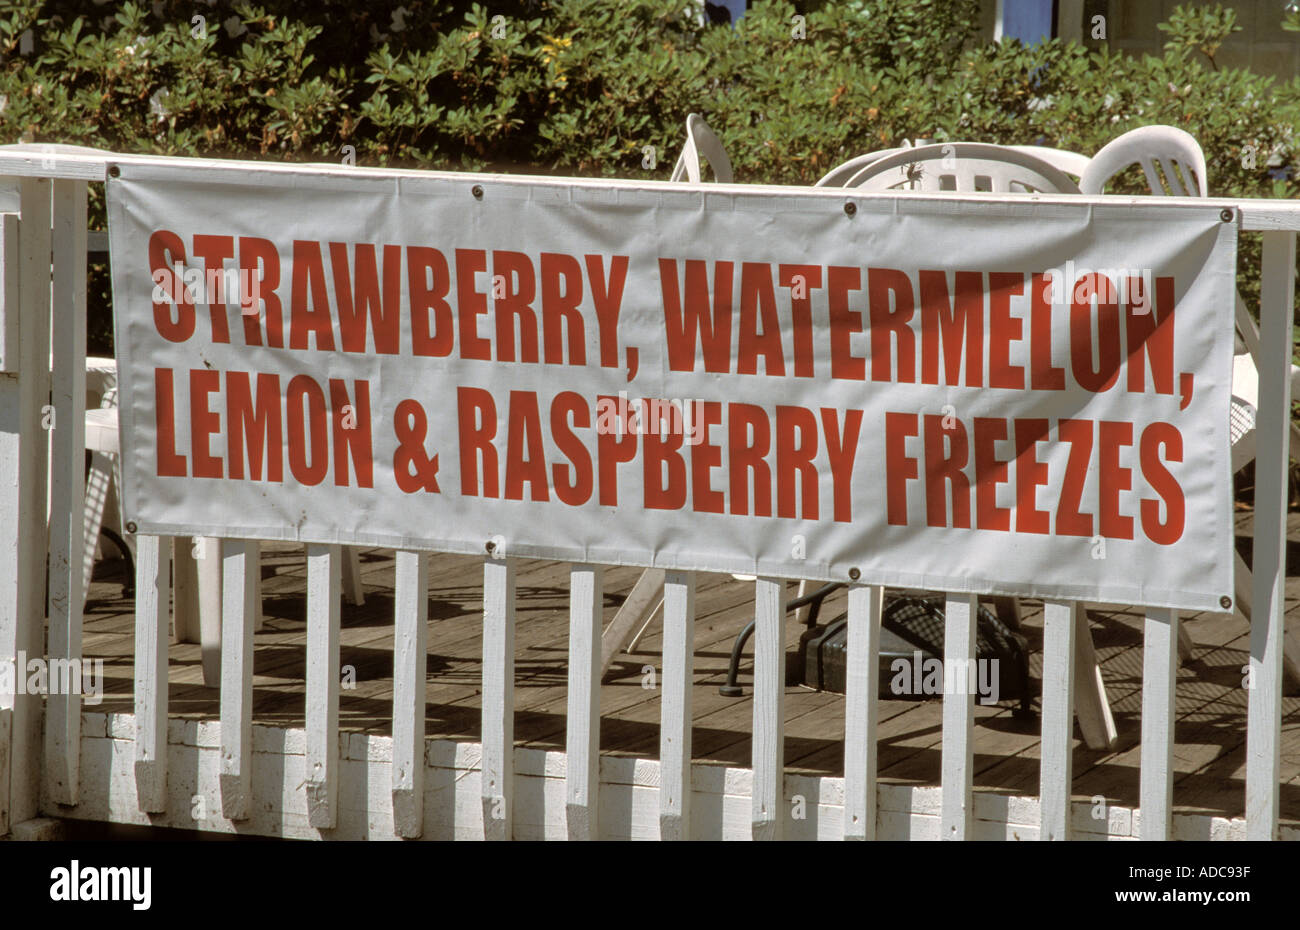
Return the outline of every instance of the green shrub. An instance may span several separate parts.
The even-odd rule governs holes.
[[[918,138],[1049,145],[1091,154],[1128,129],[1158,122],[1182,127],[1198,138],[1206,154],[1211,195],[1294,197],[1300,115],[1300,79],[1282,83],[1242,70],[1220,68],[1213,56],[1236,22],[1232,11],[1214,7],[1177,10],[1162,27],[1169,39],[1163,55],[1134,58],[1064,42],[977,44],[977,0],[857,0],[819,3],[759,2],[735,28],[703,25],[695,0],[549,0],[488,6],[451,0],[293,3],[176,0],[111,6],[17,0],[0,17],[0,140],[74,143],[128,152],[338,161],[352,145],[358,164],[665,178],[677,154],[687,113],[701,111],[720,134],[740,182],[808,184],[854,155]],[[91,279],[93,350],[108,351],[107,281],[102,268]],[[1247,236],[1242,247],[1242,291],[1253,305],[1258,295],[1258,243]]]

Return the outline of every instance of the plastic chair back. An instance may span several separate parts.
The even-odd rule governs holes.
[[[1037,157],[1076,179],[1081,178],[1091,160],[1088,156],[1068,150],[1039,146],[1026,145],[1008,146],[1017,151]]]
[[[1084,194],[1102,194],[1107,182],[1122,170],[1136,163],[1141,165],[1151,193],[1157,195],[1207,197],[1206,167],[1204,155],[1196,139],[1186,132],[1171,126],[1158,125],[1138,128],[1116,138],[1097,153],[1090,162],[1081,180],[1080,189]],[[1161,181],[1162,176],[1168,188]]]
[[[858,156],[839,165],[834,168],[815,183],[813,187],[842,187],[861,169],[878,160],[904,150],[904,148],[891,148],[871,152]]]
[[[875,161],[860,170],[843,186],[874,191],[892,190],[938,192],[942,191],[1016,193],[1079,193],[1079,187],[1067,174],[1041,158],[1009,147],[980,143],[959,143],[936,144],[903,150]]]
[[[720,183],[730,183],[733,179],[731,163],[718,137],[699,114],[691,113],[686,120],[686,143],[669,180],[676,182],[686,180],[692,183],[702,183],[699,159],[702,155],[713,170],[715,180]]]

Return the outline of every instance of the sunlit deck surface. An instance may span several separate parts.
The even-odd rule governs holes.
[[[1244,621],[1215,615],[1191,615],[1186,622],[1196,648],[1178,675],[1174,800],[1176,810],[1244,816],[1247,693],[1243,684],[1250,632]],[[430,571],[427,736],[477,742],[480,732],[482,561],[466,556],[434,555]],[[567,670],[568,563],[520,560],[517,571],[516,745],[564,750]],[[753,586],[712,573],[697,578],[693,754],[696,761],[749,767],[752,713],[749,656],[742,665],[743,698],[719,696],[734,636],[752,617]],[[1092,629],[1120,739],[1116,751],[1089,751],[1076,737],[1074,793],[1079,800],[1102,796],[1111,804],[1138,805],[1143,616],[1137,610],[1091,610]],[[302,546],[265,544],[262,563],[265,627],[255,638],[254,723],[271,726],[304,726],[306,560]],[[342,608],[341,664],[355,669],[355,687],[341,691],[340,724],[342,730],[391,733],[394,561],[392,551],[373,549],[361,552],[366,603]],[[601,692],[601,748],[607,754],[658,758],[660,698],[642,667],[661,665],[661,631],[656,621],[634,655],[619,655]],[[121,596],[122,562],[99,564],[83,627],[85,656],[105,658],[105,695],[98,712],[132,713],[133,604]],[[1039,794],[1039,721],[1014,718],[1012,701],[991,707],[976,705],[975,788],[1031,796]],[[882,700],[879,707],[879,773],[882,783],[938,785],[940,772],[941,698],[922,701]],[[785,697],[787,770],[795,774],[843,775],[844,698],[840,695],[790,686]],[[170,649],[170,715],[192,719],[217,719],[219,690],[202,685],[199,645],[175,644]],[[1282,728],[1282,821],[1300,823],[1300,698],[1288,688]],[[1291,514],[1287,626],[1300,622],[1300,515]],[[640,573],[636,568],[610,568],[605,574],[605,623],[609,622]],[[1034,683],[1041,673],[1042,605],[1022,601],[1023,632],[1030,642]],[[822,622],[846,610],[843,590],[823,605]],[[803,628],[791,616],[786,625],[788,649],[793,651]],[[1239,545],[1249,547],[1249,512],[1239,515]]]

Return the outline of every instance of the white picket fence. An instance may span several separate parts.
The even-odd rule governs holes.
[[[876,788],[876,716],[881,590],[860,584],[850,586],[844,779],[786,778],[783,761],[785,579],[759,578],[755,583],[752,771],[692,768],[691,733],[695,588],[691,574],[668,571],[664,584],[664,649],[659,761],[600,760],[601,566],[572,566],[566,753],[556,754],[514,749],[515,566],[512,557],[485,557],[481,745],[425,741],[425,670],[428,560],[415,552],[397,552],[392,739],[338,735],[340,547],[309,546],[306,731],[254,728],[251,712],[257,545],[245,540],[225,541],[219,726],[168,721],[169,539],[138,538],[135,704],[134,718],[83,713],[79,694],[0,695],[0,835],[43,815],[194,826],[190,797],[219,793],[219,810],[202,827],[307,836],[607,836],[737,836],[774,840],[790,833],[790,786],[811,792],[816,837],[938,836],[949,840],[990,835],[988,810],[1000,805],[998,835],[1064,839],[1081,832],[1071,798],[1076,635],[1083,605],[1051,601],[1045,606],[1040,795],[1027,806],[972,794],[974,694],[945,693],[940,789]],[[213,161],[145,158],[58,147],[0,146],[0,264],[0,663],[25,655],[80,659],[84,416],[87,187],[118,161],[180,162],[200,175]],[[1300,202],[1245,200],[1209,203],[1239,212],[1242,230],[1264,232],[1254,550],[1245,838],[1278,837],[1287,483],[1295,245]],[[1179,836],[1172,813],[1174,699],[1179,615],[1154,609],[1146,614],[1143,671],[1140,807],[1124,821],[1144,840]],[[945,659],[974,659],[976,598],[962,594],[947,597]],[[252,172],[343,173],[378,169],[233,163]],[[48,648],[43,630],[46,550],[49,554]],[[1176,211],[1190,202],[1162,197],[1153,208]],[[601,829],[601,813],[620,818],[620,829]],[[994,202],[999,194],[939,196]],[[1208,835],[1242,836],[1232,824]],[[465,808],[476,783],[480,810]],[[908,828],[908,820],[929,818],[930,828]],[[735,803],[748,796],[748,824]],[[45,429],[49,403],[58,428]],[[94,764],[94,791],[82,776]]]

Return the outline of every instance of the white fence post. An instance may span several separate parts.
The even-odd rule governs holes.
[[[484,567],[483,683],[482,696],[482,796],[484,835],[487,840],[507,840],[512,838],[513,810],[515,601],[515,564],[513,559],[488,557]]]
[[[340,632],[341,564],[340,545],[309,544],[308,548],[306,702],[306,786],[309,825],[321,829],[333,829],[337,826],[339,749]],[[253,561],[251,568],[258,570],[257,562]]]
[[[663,593],[663,653],[660,741],[660,838],[664,840],[687,840],[691,838],[692,764],[692,690],[694,683],[695,595],[695,575],[691,572],[666,572]]]
[[[1246,815],[1248,839],[1269,840],[1276,838],[1279,804],[1287,518],[1289,487],[1289,449],[1291,418],[1291,368],[1294,304],[1295,233],[1288,231],[1263,232],[1259,390],[1259,406],[1257,415],[1256,502],[1254,514],[1253,577],[1254,582],[1250,646],[1250,670],[1254,683],[1248,694]]]
[[[19,333],[19,220],[17,214],[0,214],[0,525],[18,526],[20,509],[19,462],[22,449],[20,432],[21,408],[18,377],[21,351]],[[19,561],[18,533],[0,534],[0,669],[11,668],[14,682],[21,673],[17,660]],[[13,744],[14,695],[0,690],[0,838],[9,832],[10,782],[10,756]]]
[[[51,186],[48,180],[24,177],[19,183],[21,218],[16,224],[11,215],[4,220],[5,281],[3,314],[5,338],[3,371],[0,375],[0,662],[12,663],[17,676],[19,659],[44,658],[48,436],[44,428],[50,386]],[[0,834],[38,814],[42,773],[42,697],[38,694],[0,694],[0,829]],[[16,344],[9,343],[16,332]]]
[[[845,704],[844,785],[844,839],[849,840],[874,840],[876,832],[877,808],[877,757],[876,729],[879,689],[879,651],[883,596],[883,587],[855,584],[850,586],[848,596],[847,674]]]
[[[80,747],[82,591],[85,495],[85,413],[87,189],[84,181],[56,180],[53,184],[52,244],[53,258],[53,358],[52,387],[49,588],[48,604],[50,676],[45,729],[45,772],[49,799],[63,805],[76,805],[78,800]]]
[[[1044,608],[1040,777],[1040,840],[1065,840],[1070,838],[1070,820],[1074,715],[1075,653],[1077,621],[1083,610],[1079,602],[1045,601]]]
[[[396,555],[395,602],[394,685],[392,785],[393,811],[395,834],[412,839],[421,836],[423,831],[423,803],[427,664],[428,574],[429,558],[425,552],[398,551]]]
[[[257,570],[257,543],[240,539],[223,539],[223,594],[220,703],[221,741],[219,777],[223,816],[235,821],[247,819],[251,811],[253,628],[257,610],[254,575]]]
[[[970,838],[972,815],[974,691],[969,685],[976,653],[977,596],[973,595],[949,595],[946,600],[944,658],[945,692],[943,697],[941,767],[941,840],[959,840]],[[968,670],[967,674],[950,689],[947,678]]]
[[[784,716],[785,660],[784,629],[786,597],[786,585],[783,579],[759,577],[755,583],[755,613],[752,759],[753,776],[752,817],[752,838],[756,840],[781,840],[786,811],[784,797]]]
[[[1142,695],[1140,794],[1141,836],[1145,841],[1169,839],[1172,821],[1173,752],[1175,716],[1175,692],[1178,667],[1177,630],[1179,619],[1177,611],[1165,609],[1147,609],[1144,627]]]
[[[603,616],[603,568],[591,565],[574,565],[571,570],[569,655],[566,734],[566,815],[569,840],[595,840],[599,838],[598,818],[600,787],[600,692],[601,628]]]
[[[144,535],[137,538],[135,613],[135,650],[134,701],[136,730],[134,767],[139,809],[148,812],[161,812],[166,810],[168,690],[168,619],[170,611],[170,537]]]

